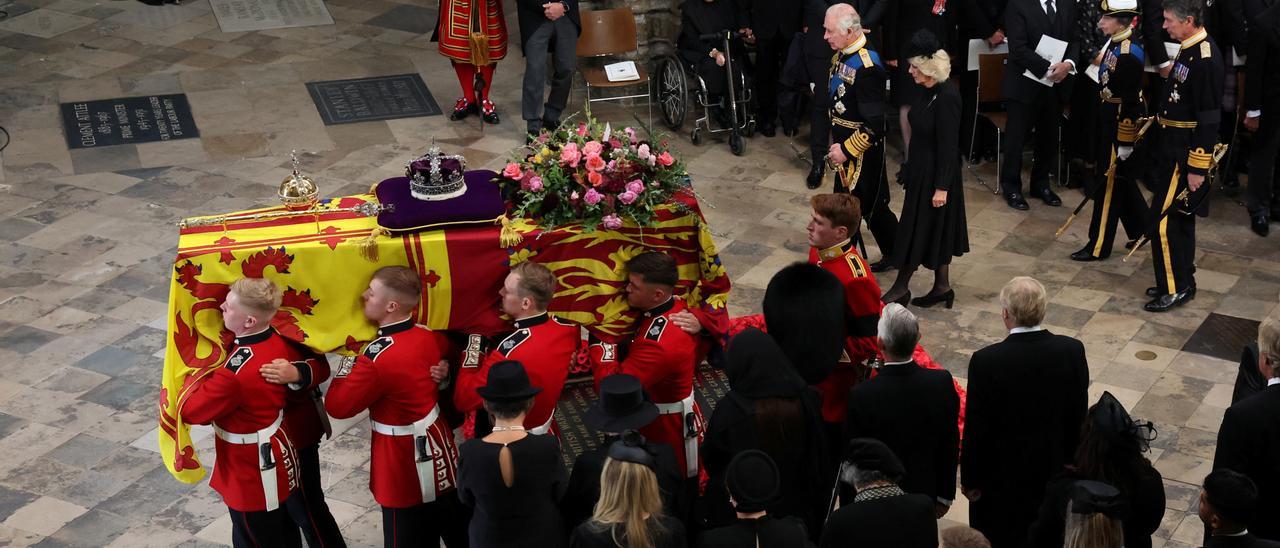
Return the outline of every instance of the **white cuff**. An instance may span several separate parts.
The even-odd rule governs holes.
[[[1074,60],[1070,59],[1067,59],[1063,61],[1071,65],[1071,69],[1068,74],[1075,74],[1076,72],[1076,65]]]
[[[1157,68],[1162,69],[1172,65],[1173,61],[1169,59],[1169,61],[1164,62],[1157,66]]]
[[[1261,110],[1250,110],[1246,112],[1246,118],[1255,118],[1260,117],[1261,113]]]
[[[946,499],[940,496],[939,496],[937,497],[936,498],[937,502],[945,506],[951,507],[950,506],[952,505],[953,501],[950,499]]]

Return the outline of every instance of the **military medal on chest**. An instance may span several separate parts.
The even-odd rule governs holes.
[[[1176,103],[1180,100],[1180,96],[1176,88],[1170,93],[1170,102],[1175,103]]]
[[[838,85],[836,92],[836,97],[841,98],[845,95],[846,91],[846,86],[842,83]]]
[[[846,108],[843,104],[843,102],[838,100],[835,103],[833,108],[837,113],[842,115],[846,112]]]

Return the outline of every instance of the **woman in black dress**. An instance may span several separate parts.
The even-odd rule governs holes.
[[[927,307],[945,301],[947,308],[952,306],[955,297],[949,282],[949,267],[952,257],[959,257],[969,250],[960,167],[959,138],[961,99],[958,89],[948,80],[951,64],[950,58],[936,38],[929,31],[918,31],[912,40],[913,56],[909,58],[911,76],[925,90],[908,115],[913,134],[908,151],[905,181],[906,191],[895,244],[895,252],[892,262],[898,269],[898,277],[881,300]],[[921,265],[935,271],[934,285],[928,295],[912,300],[908,284],[916,269]]]
[[[476,389],[484,401],[484,408],[494,420],[493,432],[484,438],[469,440],[460,447],[459,500],[475,509],[469,525],[470,545],[477,548],[502,547],[557,548],[565,545],[558,505],[567,485],[566,472],[560,455],[558,439],[553,435],[532,435],[525,431],[523,420],[540,388],[531,386],[523,366],[518,361],[502,361],[491,367],[486,386]]]

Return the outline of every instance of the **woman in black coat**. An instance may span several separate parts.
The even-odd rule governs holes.
[[[705,464],[710,477],[705,498],[705,514],[712,527],[726,525],[734,521],[734,514],[725,486],[726,473],[733,456],[747,449],[762,450],[776,463],[781,475],[781,492],[777,501],[768,506],[769,514],[776,517],[791,516],[801,519],[815,539],[820,532],[826,502],[824,477],[826,449],[817,394],[797,375],[782,351],[769,335],[756,329],[747,329],[732,339],[727,354],[727,372],[731,390],[718,403],[710,419],[702,450]]]
[[[927,307],[944,301],[949,309],[954,301],[954,292],[949,285],[949,267],[952,257],[959,257],[969,250],[960,167],[959,138],[961,99],[958,89],[948,80],[951,64],[949,56],[930,33],[921,30],[913,39],[913,51],[919,53],[910,58],[912,76],[926,89],[909,114],[913,137],[909,145],[905,181],[905,193],[892,262],[899,274],[881,300]],[[935,271],[934,286],[928,295],[912,300],[908,284],[916,269],[921,265]]]
[[[1064,541],[1065,518],[1072,485],[1079,480],[1089,480],[1107,483],[1117,488],[1128,502],[1128,512],[1121,518],[1125,548],[1148,548],[1152,546],[1151,537],[1162,521],[1166,502],[1161,475],[1142,454],[1147,448],[1154,431],[1150,423],[1136,424],[1121,405],[1108,391],[1089,410],[1081,430],[1080,442],[1072,465],[1049,481],[1037,520],[1030,527],[1030,546],[1062,546]]]
[[[733,0],[687,0],[682,6],[682,26],[677,46],[680,58],[695,67],[698,75],[704,80],[708,92],[714,101],[728,92],[723,39],[706,40],[699,37],[727,30],[734,31],[745,26],[745,20],[741,20]],[[740,74],[745,57],[741,40],[734,38],[729,45],[733,49],[735,74]]]
[[[484,408],[494,420],[493,432],[486,437],[469,440],[460,447],[460,469],[458,483],[458,496],[463,503],[475,508],[469,527],[470,545],[477,548],[504,547],[555,548],[565,546],[565,540],[557,505],[565,490],[567,477],[555,435],[533,435],[524,430],[523,421],[533,402],[533,396],[542,390],[532,386],[522,365],[515,361],[503,361],[494,365],[489,373],[487,385],[476,390],[484,400]]]

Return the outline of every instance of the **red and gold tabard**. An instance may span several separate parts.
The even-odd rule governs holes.
[[[622,373],[637,377],[649,397],[661,413],[655,421],[639,431],[646,438],[669,445],[675,450],[679,464],[688,478],[697,477],[700,465],[696,450],[704,430],[702,413],[693,396],[694,373],[697,363],[697,341],[673,323],[671,316],[687,309],[683,300],[673,299],[644,313],[637,324],[636,334],[626,349],[626,356],[619,362],[617,345],[598,343],[591,345],[591,358],[597,387],[602,378],[611,374]]]
[[[236,338],[224,364],[189,377],[178,401],[179,414],[189,424],[213,424],[216,436],[215,443],[216,459],[210,484],[222,497],[229,508],[242,512],[274,510],[284,502],[297,485],[297,457],[287,434],[281,426],[287,388],[265,381],[259,372],[262,366],[278,358],[293,361],[301,359],[301,355],[272,329]]]
[[[302,355],[291,362],[297,368],[301,377],[297,383],[289,385],[284,412],[284,426],[290,436],[295,448],[302,449],[319,443],[321,439],[330,429],[322,402],[319,398],[319,386],[328,379],[331,373],[330,367],[326,359],[295,343],[288,342]]]
[[[349,418],[368,408],[373,431],[370,488],[376,501],[384,507],[405,508],[432,501],[456,487],[457,449],[447,422],[440,414],[438,402],[438,384],[430,377],[430,368],[441,360],[449,343],[442,335],[415,324],[412,319],[382,327],[351,365],[345,366],[336,373],[326,396],[326,407],[335,418]]]
[[[829,376],[817,385],[822,395],[822,413],[824,421],[844,423],[847,412],[846,400],[850,388],[857,382],[859,371],[854,365],[878,356],[877,326],[883,305],[880,299],[880,289],[872,273],[849,239],[823,250],[810,248],[809,263],[818,265],[836,276],[844,287],[846,310],[846,327],[845,354]]]
[[[508,44],[508,36],[501,0],[441,0],[437,33],[440,53],[446,57],[462,63],[472,63],[471,36],[473,32],[480,32],[487,40],[489,61],[494,62],[505,57]]]
[[[524,426],[536,435],[550,432],[554,424],[553,415],[581,338],[579,326],[554,317],[544,312],[532,317],[516,320],[512,326],[516,329],[486,355],[478,366],[463,362],[454,391],[454,403],[459,411],[471,413],[481,408],[482,400],[476,389],[486,384],[489,371],[494,364],[507,360],[519,361],[524,367],[532,385],[542,389],[534,398],[534,404],[525,419]]]

